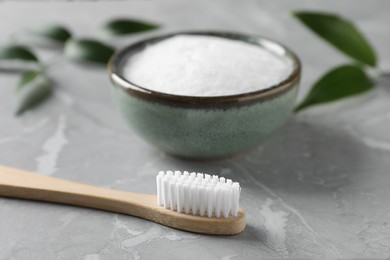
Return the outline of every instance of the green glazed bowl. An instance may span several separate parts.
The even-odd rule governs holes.
[[[128,124],[142,137],[151,144],[168,153],[181,157],[201,159],[218,158],[235,155],[259,145],[286,121],[294,106],[300,78],[301,65],[296,55],[286,47],[276,42],[260,36],[251,36],[233,33],[209,32],[183,32],[156,37],[138,42],[129,46],[114,54],[109,63],[108,70],[113,86],[112,90],[114,98]],[[292,69],[290,74],[284,80],[268,89],[235,95],[206,97],[173,95],[154,91],[135,84],[124,77],[123,70],[126,60],[132,55],[142,50],[148,45],[179,34],[204,35],[215,36],[247,42],[269,50],[283,59]]]

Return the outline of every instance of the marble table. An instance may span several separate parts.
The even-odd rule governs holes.
[[[110,96],[110,85],[105,68],[71,63],[60,58],[48,73],[57,83],[54,97],[38,108],[19,117],[13,117],[13,90],[18,78],[17,74],[0,73],[0,164],[6,165],[74,181],[129,191],[148,193],[155,193],[154,176],[161,169],[187,169],[219,174],[239,181],[243,187],[241,203],[248,215],[246,230],[239,235],[230,237],[205,236],[175,230],[132,217],[89,209],[43,203],[0,198],[0,259],[205,259],[316,258],[385,258],[390,256],[390,94],[389,79],[381,79],[376,89],[368,94],[341,102],[315,108],[292,116],[286,125],[263,145],[247,154],[231,159],[206,162],[184,161],[164,154],[143,141],[126,127]],[[304,71],[299,98],[303,97],[310,85],[325,71],[348,60],[315,36],[290,16],[292,10],[309,9],[339,12],[356,22],[371,40],[379,55],[381,67],[390,71],[389,42],[390,4],[387,0],[369,1],[307,1],[303,0],[287,1],[182,1],[132,0],[134,1],[50,2],[46,1],[16,2],[0,1],[0,43],[4,45],[14,32],[55,21],[68,25],[76,35],[94,36],[97,28],[105,21],[114,17],[133,17],[150,20],[164,25],[161,31],[111,41],[117,46],[122,46],[140,38],[158,33],[192,29],[207,29],[226,30],[265,35],[285,43],[297,52],[303,62]],[[42,53],[50,61],[55,53]]]

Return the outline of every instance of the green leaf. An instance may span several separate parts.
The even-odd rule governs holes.
[[[360,94],[372,89],[374,83],[359,66],[353,65],[343,65],[328,72],[320,79],[315,83],[311,90],[301,104],[296,107],[295,111],[298,111],[314,105],[330,102],[351,96]]]
[[[15,46],[10,46],[2,48],[0,48],[0,60],[20,60],[34,62],[38,62],[38,58],[37,57],[29,48],[23,46],[13,45]]]
[[[50,96],[52,89],[51,85],[49,81],[43,73],[39,71],[27,71],[22,74],[16,90],[17,99],[17,103],[15,115],[19,115],[43,102],[45,100]]]
[[[145,22],[136,20],[128,19],[117,19],[110,21],[103,26],[102,28],[102,32],[108,35],[118,36],[138,33],[157,29],[159,26],[155,24]]]
[[[314,32],[345,54],[365,64],[372,66],[376,66],[377,62],[377,58],[373,49],[361,32],[356,28],[352,22],[334,14],[313,12],[297,12],[293,14]]]
[[[16,91],[18,91],[20,90],[27,85],[36,78],[39,74],[39,72],[35,71],[27,71],[22,74],[20,79],[16,88]]]
[[[33,33],[44,38],[57,42],[61,43],[65,43],[68,39],[70,39],[72,36],[71,32],[65,27],[61,25],[58,25],[54,24],[52,25],[48,25],[33,31],[31,32]]]
[[[68,41],[67,40],[64,51],[66,57],[73,60],[84,61],[90,61],[100,63],[107,63],[110,57],[111,57],[115,50],[113,47],[99,41],[92,39],[72,39]]]

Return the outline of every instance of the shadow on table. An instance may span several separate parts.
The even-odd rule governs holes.
[[[364,163],[365,157],[363,153],[361,144],[353,137],[338,129],[331,129],[320,126],[298,121],[293,118],[286,126],[263,145],[251,151],[233,158],[215,161],[190,161],[168,156],[165,160],[179,170],[190,170],[221,175],[239,182],[245,191],[262,188],[269,188],[276,191],[280,190],[284,193],[318,193],[332,188],[347,186],[351,175],[361,174],[361,167]]]
[[[300,121],[296,118],[292,118],[285,127],[263,145],[249,152],[234,158],[216,161],[188,161],[168,156],[164,158],[168,166],[172,165],[179,170],[190,170],[222,175],[235,181],[239,181],[243,189],[241,204],[247,210],[247,227],[243,232],[235,236],[224,238],[256,247],[260,246],[266,250],[273,252],[273,245],[277,246],[280,239],[274,232],[286,232],[287,221],[293,221],[297,232],[303,236],[312,236],[313,232],[301,215],[293,206],[298,208],[303,207],[314,211],[319,210],[326,210],[333,211],[335,206],[325,204],[337,190],[346,188],[356,182],[365,171],[364,166],[368,159],[363,146],[356,138],[339,128],[329,128]],[[320,209],[322,203],[325,208]]]

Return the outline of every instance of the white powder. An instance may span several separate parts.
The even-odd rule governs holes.
[[[149,46],[129,59],[124,69],[125,77],[130,81],[142,87],[152,90],[171,94],[191,96],[216,96],[240,94],[268,88],[286,78],[291,71],[291,67],[281,58],[261,47],[240,41],[211,36],[182,35],[172,37]]]

